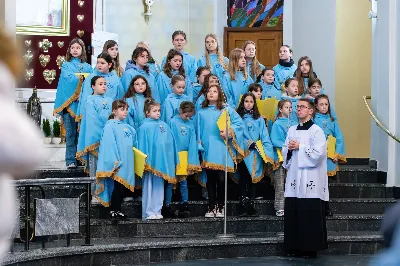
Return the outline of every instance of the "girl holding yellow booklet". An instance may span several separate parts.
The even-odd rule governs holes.
[[[274,159],[273,147],[264,120],[261,116],[256,103],[256,98],[252,92],[248,92],[242,96],[237,112],[243,118],[244,134],[245,157],[238,167],[238,171],[240,174],[239,180],[240,194],[240,216],[257,216],[258,213],[254,207],[253,201],[256,195],[256,188],[255,184],[259,182],[264,176],[266,169],[267,163],[274,165]]]
[[[280,100],[278,104],[278,115],[275,121],[272,126],[271,133],[271,140],[274,148],[275,158],[274,170],[273,177],[274,175],[275,196],[274,207],[276,211],[276,216],[284,216],[284,187],[286,175],[286,172],[282,165],[284,159],[282,156],[281,150],[287,136],[287,133],[290,127],[297,124],[297,122],[289,118],[292,111],[292,102],[289,100]]]
[[[188,206],[188,195],[187,182],[186,178],[194,173],[202,171],[200,164],[195,131],[194,126],[190,120],[195,112],[195,107],[193,103],[188,101],[185,101],[180,104],[179,111],[179,115],[174,116],[168,123],[176,142],[180,161],[177,170],[177,180],[180,186],[181,199],[181,207],[179,212],[175,212],[170,205],[172,198],[172,194],[173,184],[169,183],[167,184],[165,194],[165,206],[163,216],[171,218],[176,216],[176,214],[183,218],[187,218],[191,215]]]

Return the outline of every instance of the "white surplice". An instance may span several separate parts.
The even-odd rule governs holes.
[[[282,154],[284,158],[283,167],[288,170],[285,185],[284,197],[307,198],[318,198],[324,201],[329,201],[328,181],[327,170],[327,145],[325,136],[323,130],[314,124],[307,130],[297,130],[297,125],[293,126],[289,129],[285,143],[282,149]],[[288,149],[288,144],[290,140],[294,140],[300,143],[299,150],[293,150],[291,158],[287,161]]]

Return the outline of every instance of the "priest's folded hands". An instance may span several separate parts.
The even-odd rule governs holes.
[[[298,150],[299,148],[300,143],[294,140],[290,140],[288,146],[288,150]]]

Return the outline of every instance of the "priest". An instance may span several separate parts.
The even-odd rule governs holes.
[[[327,168],[327,145],[325,136],[323,130],[313,123],[312,119],[314,112],[314,103],[308,99],[300,99],[297,106],[297,114],[300,124],[293,126],[289,129],[285,143],[282,149],[284,160],[283,166],[287,169],[287,176],[285,184],[284,231],[284,247],[288,256],[317,257],[317,251],[327,249],[327,235],[325,215],[325,201],[329,200]]]

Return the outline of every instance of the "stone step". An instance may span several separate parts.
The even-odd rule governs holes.
[[[334,214],[383,214],[387,208],[393,205],[397,202],[395,199],[371,198],[360,199],[358,198],[335,198],[330,200],[330,208]],[[255,200],[255,208],[259,211],[260,215],[275,215],[274,202],[273,200]],[[126,213],[130,217],[141,218],[141,201],[136,201],[134,202],[124,202],[122,205],[122,211]],[[191,212],[191,217],[203,217],[207,210],[208,202],[206,201],[189,201],[189,208]],[[109,210],[103,207],[99,204],[92,204],[91,212],[93,218],[107,218]],[[227,207],[228,216],[238,216],[238,205],[239,201],[228,201],[228,209]],[[178,202],[171,205],[174,209],[179,208]]]
[[[117,223],[113,222],[108,219],[93,219],[91,222],[91,235],[93,238],[138,237],[165,237],[194,236],[198,235],[207,236],[216,235],[223,232],[223,218],[215,218],[195,217],[197,218],[152,220],[144,221],[140,219],[131,219]],[[270,216],[248,217],[227,217],[227,234],[258,234],[261,232],[283,232],[284,225],[284,221],[283,217]],[[382,215],[358,215],[352,214],[350,215],[335,215],[332,217],[327,217],[327,230],[340,232],[355,231],[379,231],[381,226]],[[72,236],[80,238],[83,236],[77,235]],[[84,232],[82,227],[81,232]]]
[[[371,183],[330,183],[329,186],[330,198],[393,198],[393,187],[387,187],[383,184]],[[57,197],[61,198],[66,197],[78,197],[88,189],[81,185],[70,186],[72,185],[64,186],[52,186],[50,185],[42,187],[45,193],[46,198],[52,198]],[[257,196],[261,196],[265,199],[274,199],[274,187],[269,183],[264,182],[257,184]],[[201,193],[201,187],[194,181],[189,181],[189,200],[202,200]],[[238,193],[239,187],[230,180],[228,183],[228,200],[237,200],[239,197]],[[42,198],[39,188],[32,188],[31,192],[32,198]],[[173,200],[180,200],[179,188],[175,191]],[[20,197],[23,201],[24,187],[19,187]],[[142,193],[139,189],[137,193]]]
[[[71,240],[73,246],[65,248],[65,241],[56,241],[49,243],[47,249],[40,249],[40,243],[31,243],[32,249],[38,248],[29,252],[16,252],[8,255],[5,260],[4,265],[34,266],[51,265],[79,266],[100,265],[140,265],[152,263],[184,261],[189,260],[253,257],[280,256],[284,255],[283,246],[283,237],[270,232],[261,234],[238,234],[234,239],[223,239],[212,236],[198,236],[142,238],[118,238],[92,239],[93,246],[82,246],[83,240]],[[328,234],[328,249],[319,254],[339,255],[360,254],[374,254],[381,248],[382,236],[376,231],[351,232],[330,232]],[[17,251],[23,249],[23,244],[15,244],[13,248]]]

